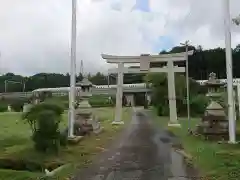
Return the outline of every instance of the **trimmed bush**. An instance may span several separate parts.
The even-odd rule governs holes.
[[[56,104],[48,103],[43,103],[45,102],[38,104],[34,106],[27,112],[23,114],[22,119],[26,120],[28,122],[31,127],[33,132],[37,131],[36,130],[36,121],[40,113],[47,110],[52,111],[56,114],[56,116],[60,117],[63,113],[64,112],[64,108],[61,106]]]
[[[38,151],[45,152],[51,151],[56,152],[58,152],[60,145],[66,145],[67,141],[67,137],[65,135],[61,135],[60,132],[59,128],[59,124],[62,118],[61,117],[64,111],[63,107],[56,104],[46,103],[43,102],[34,106],[27,112],[23,114],[22,118],[27,121],[30,126],[32,130],[32,138],[34,142],[35,149]]]
[[[24,103],[25,102],[21,100],[17,100],[15,101],[10,104],[13,111],[14,110],[16,112],[21,112],[23,109]]]
[[[35,144],[35,149],[42,152],[52,151],[54,152],[58,152],[60,147],[60,133],[59,129],[60,117],[52,110],[43,110],[42,112],[38,113],[38,116],[36,120],[36,130],[33,134],[33,137],[32,137]]]

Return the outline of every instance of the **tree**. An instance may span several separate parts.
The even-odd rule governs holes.
[[[157,114],[166,116],[169,112],[168,99],[168,82],[167,77],[165,73],[151,73],[146,76],[145,80],[147,83],[151,83],[152,93],[152,102],[154,106],[158,109],[159,113]],[[178,114],[181,115],[186,115],[187,110],[186,105],[186,77],[182,75],[176,75],[175,78],[175,83],[176,99]],[[190,91],[190,103],[193,102],[196,104],[200,101],[200,103],[204,103],[203,106],[199,105],[200,106],[193,106],[196,108],[201,108],[201,110],[202,110],[205,105],[205,98],[204,101],[199,98],[194,98],[202,94],[199,93],[206,93],[203,91],[201,91],[201,88],[199,84],[195,81],[191,79],[189,79]],[[198,109],[192,109],[193,113],[202,112]]]
[[[97,72],[94,76],[90,76],[89,79],[94,85],[107,85],[108,84],[107,77],[103,74],[99,72]]]
[[[189,50],[194,50],[194,54],[191,56],[189,56],[189,77],[196,80],[207,79],[210,72],[215,72],[219,78],[226,78],[225,53],[225,49],[221,48],[208,49],[204,49],[199,44],[197,47],[189,46]],[[69,73],[65,74],[49,73],[39,73],[29,77],[26,77],[9,72],[4,75],[0,76],[0,92],[4,92],[4,81],[7,80],[21,82],[25,82],[25,91],[31,91],[40,88],[68,87],[70,84],[70,77]],[[240,78],[240,60],[240,44],[233,49],[233,74],[234,78]],[[104,74],[100,72],[94,74],[88,74],[88,78],[93,84],[98,85],[108,85],[108,77]],[[124,74],[124,83],[130,84],[135,83],[140,83],[144,82],[143,77],[146,75],[140,74]],[[19,92],[23,90],[23,85],[20,83],[9,83],[7,87],[7,92]],[[181,46],[177,46],[168,51],[163,51],[159,53],[161,54],[176,53],[185,52],[185,47]],[[166,66],[167,63],[162,62],[158,63],[150,63],[150,67],[161,67]],[[117,76],[116,74],[113,76],[109,76],[109,80],[110,84],[116,84]],[[181,62],[175,62],[174,64],[181,67],[185,67],[185,61]],[[76,77],[76,81],[81,81],[83,76],[79,73]]]

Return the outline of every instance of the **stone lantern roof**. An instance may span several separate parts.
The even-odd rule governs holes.
[[[76,86],[85,87],[90,87],[95,86],[87,79],[89,78],[84,77],[82,81],[76,83]]]
[[[206,111],[209,115],[220,116],[224,117],[226,116],[225,112],[223,108],[220,104],[215,101],[212,101],[208,106],[206,109]]]
[[[217,87],[224,86],[226,83],[221,82],[220,80],[216,78],[216,73],[213,73],[213,72],[209,74],[209,78],[208,81],[207,81],[203,84],[207,86],[212,86]]]
[[[214,101],[212,101],[207,107],[208,110],[216,110],[223,109],[223,107],[218,103]]]

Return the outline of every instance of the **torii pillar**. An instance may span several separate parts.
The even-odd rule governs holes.
[[[180,126],[177,119],[177,110],[176,101],[175,84],[175,77],[174,66],[173,61],[170,60],[167,64],[168,72],[167,71],[168,77],[168,92],[169,106],[169,110],[170,120],[168,125],[171,126]]]
[[[123,71],[124,65],[123,63],[119,63],[118,66],[118,71],[117,86],[116,101],[115,114],[115,118],[113,122],[111,123],[114,124],[124,124],[124,122],[122,120],[122,106],[123,90]]]

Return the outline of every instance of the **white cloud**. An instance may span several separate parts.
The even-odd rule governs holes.
[[[224,39],[221,0],[204,0],[200,1],[190,0],[149,0],[151,12],[148,13],[137,10],[131,11],[136,0],[78,0],[78,27],[77,50],[77,71],[79,71],[80,60],[84,60],[84,69],[91,72],[104,71],[108,67],[100,55],[101,53],[134,55],[144,53],[153,53],[154,45],[157,41],[159,36],[166,35],[173,39],[176,45],[188,39],[195,45],[200,44],[205,48],[209,48],[219,46],[224,46]],[[9,71],[28,75],[39,72],[65,72],[69,71],[70,63],[70,44],[71,22],[71,1],[61,0],[0,0],[0,21],[1,25],[0,32],[0,48],[1,54],[0,65],[0,69],[4,68]],[[231,0],[231,13],[233,17],[240,13],[240,0]],[[240,27],[233,27],[233,47],[240,42]],[[113,3],[117,3],[120,7],[121,11],[112,10]]]

